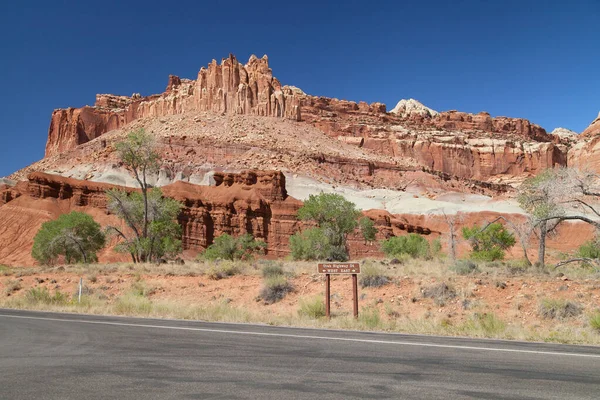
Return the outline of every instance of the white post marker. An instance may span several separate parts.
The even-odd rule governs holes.
[[[79,287],[78,296],[78,300],[79,304],[81,302],[82,288],[82,282],[83,278],[80,278]]]

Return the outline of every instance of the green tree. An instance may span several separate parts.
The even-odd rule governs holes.
[[[123,229],[111,225],[109,229],[114,232],[121,242],[115,247],[117,251],[130,254],[134,262],[142,262],[155,261],[164,257],[173,257],[181,251],[181,226],[176,222],[182,206],[177,200],[163,197],[160,189],[152,188],[144,195],[139,192],[128,193],[122,190],[112,189],[106,192],[109,199],[108,210],[118,216],[125,222],[127,229]],[[147,219],[144,211],[146,205],[148,209]]]
[[[32,257],[42,264],[48,264],[53,263],[57,260],[59,256],[64,256],[66,263],[77,262],[82,262],[87,263],[97,261],[97,252],[105,246],[105,236],[102,231],[100,225],[89,215],[85,213],[73,211],[73,212],[59,216],[56,220],[45,222],[35,236],[32,251]]]
[[[257,240],[250,234],[245,234],[236,238],[228,234],[223,234],[213,240],[215,241],[202,253],[201,257],[208,260],[224,259],[233,261],[234,260],[248,260],[252,259],[255,253],[263,251],[266,247],[266,243],[261,240]]]
[[[376,235],[378,231],[376,227],[375,229],[374,223],[371,219],[367,217],[362,217],[364,218],[359,219],[358,223],[365,242],[372,242],[376,240]]]
[[[382,242],[381,249],[388,257],[397,257],[403,255],[408,255],[414,258],[425,258],[430,256],[430,246],[428,242],[425,238],[417,234],[411,233],[404,236],[398,236],[392,237]]]
[[[348,234],[354,231],[357,226],[357,219],[360,215],[360,211],[357,210],[355,204],[347,200],[342,196],[338,194],[321,193],[318,195],[310,195],[308,200],[304,204],[298,211],[298,218],[305,221],[310,220],[316,222],[330,245],[330,253],[327,258],[338,261],[344,261],[348,259],[348,252],[346,246]]]
[[[514,235],[508,231],[502,224],[497,222],[487,225],[483,228],[477,226],[469,227],[464,227],[462,231],[464,238],[470,242],[472,249],[471,255],[473,259],[488,261],[500,260],[504,258],[505,251],[513,246],[516,242]]]
[[[125,140],[116,144],[116,148],[122,162],[132,173],[140,188],[139,192],[129,192],[114,189],[107,191],[109,211],[120,217],[125,222],[126,230],[114,226],[108,227],[121,240],[116,249],[130,254],[134,262],[155,261],[163,257],[171,257],[181,251],[181,228],[177,222],[177,218],[183,205],[176,200],[163,197],[161,189],[151,187],[147,180],[149,174],[157,172],[159,167],[159,156],[155,149],[154,138],[142,129],[130,132]]]

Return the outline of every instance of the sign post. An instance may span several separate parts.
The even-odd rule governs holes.
[[[360,272],[360,265],[357,263],[320,263],[318,266],[318,272],[325,275],[326,279],[325,300],[326,318],[331,319],[330,310],[330,290],[331,274],[348,274],[352,275],[353,297],[353,314],[356,319],[358,316],[358,291],[357,276]]]

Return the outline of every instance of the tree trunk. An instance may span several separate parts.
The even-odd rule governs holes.
[[[545,268],[545,255],[546,245],[547,225],[547,221],[542,221],[540,224],[540,235],[538,253],[538,259],[537,264],[538,268],[543,269]]]

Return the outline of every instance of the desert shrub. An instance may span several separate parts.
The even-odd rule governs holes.
[[[412,233],[405,236],[400,236],[392,237],[382,242],[381,249],[388,257],[398,257],[407,254],[414,258],[425,258],[430,256],[430,246],[428,241],[422,236],[417,234]]]
[[[345,261],[349,258],[346,247],[347,235],[353,232],[358,225],[357,220],[361,213],[356,209],[355,204],[345,199],[342,195],[329,193],[321,193],[317,195],[310,195],[303,205],[298,211],[298,219],[305,221],[314,221],[321,230],[321,235],[325,236],[330,247],[330,252],[319,259],[330,259],[334,261]]]
[[[449,269],[459,275],[468,275],[474,273],[478,271],[478,265],[474,262],[470,260],[457,260],[455,263],[449,266]]]
[[[464,227],[462,231],[463,237],[468,240],[472,248],[471,258],[484,261],[492,261],[504,259],[505,251],[514,245],[516,242],[514,235],[507,231],[503,225],[499,223],[493,223],[484,228],[476,226],[470,227]]]
[[[512,260],[505,263],[505,267],[507,272],[512,275],[520,275],[525,273],[532,266],[525,259],[522,259],[518,260]]]
[[[456,291],[453,287],[448,285],[444,282],[438,284],[427,287],[422,289],[422,294],[424,298],[429,298],[433,299],[435,304],[439,306],[444,306],[448,300],[450,300],[456,297]]]
[[[1,264],[0,265],[0,275],[5,276],[11,275],[13,271],[12,270],[11,268],[5,265]]]
[[[367,308],[363,308],[359,314],[358,319],[360,323],[369,328],[372,329],[379,327],[382,323],[379,311],[376,307],[369,307]]]
[[[584,244],[580,246],[577,252],[577,256],[583,258],[596,259],[600,259],[600,243],[598,238],[590,241],[585,242]]]
[[[310,299],[304,299],[300,300],[299,313],[300,315],[315,319],[321,318],[326,315],[325,304],[324,298],[320,296],[317,296]]]
[[[4,291],[6,295],[10,296],[13,292],[20,290],[22,287],[21,282],[18,280],[10,280],[6,282]]]
[[[50,264],[54,262],[62,255],[67,263],[76,262],[83,262],[85,263],[97,261],[97,253],[105,244],[105,236],[101,229],[100,225],[89,215],[85,213],[73,211],[73,212],[59,216],[56,220],[45,222],[41,227],[34,238],[34,243],[32,249],[32,257],[42,264]]]
[[[263,278],[269,278],[283,276],[284,272],[283,265],[276,263],[270,263],[263,266],[262,270],[262,274]]]
[[[384,273],[381,268],[375,265],[371,264],[367,264],[362,267],[359,282],[363,288],[368,287],[379,287],[387,284],[390,280]]]
[[[36,304],[58,305],[65,304],[68,302],[67,296],[59,291],[57,291],[53,294],[50,293],[47,288],[32,288],[26,292],[25,298],[29,303]]]
[[[551,319],[566,319],[580,315],[583,310],[582,306],[576,303],[570,301],[558,299],[543,299],[540,303],[538,309],[538,313],[542,318]]]
[[[236,260],[249,260],[253,259],[255,253],[263,252],[266,247],[266,243],[261,240],[256,240],[251,234],[245,234],[236,238],[228,234],[223,234],[213,240],[215,241],[199,256],[202,258],[209,260],[215,260],[219,259],[235,261]]]
[[[590,316],[589,321],[589,323],[592,329],[593,329],[597,332],[600,333],[600,311],[598,311],[596,312]]]
[[[218,280],[230,277],[241,273],[241,268],[237,265],[233,263],[229,262],[222,263],[218,263],[214,265],[209,269],[207,274],[209,278],[214,280]]]
[[[260,298],[264,300],[268,304],[272,304],[279,301],[283,299],[286,295],[294,290],[293,286],[284,276],[280,275],[278,276],[269,277],[264,280],[263,289],[262,287],[260,294]]]
[[[315,260],[325,260],[329,258],[332,251],[332,247],[322,228],[312,228],[296,233],[290,237],[290,247],[292,258],[295,260],[304,260],[308,261]]]

